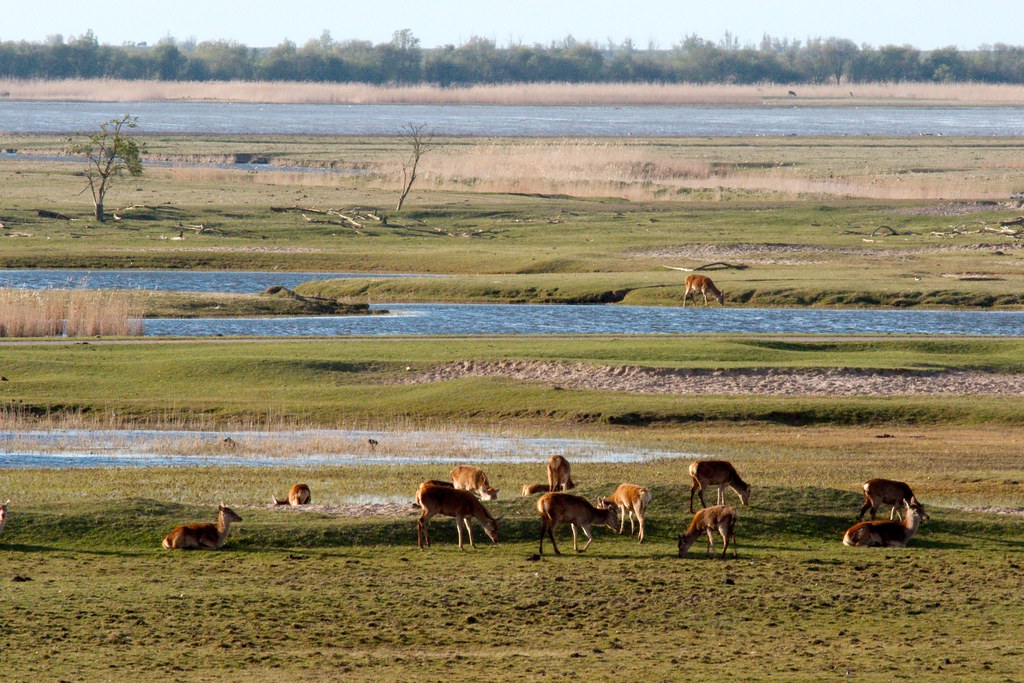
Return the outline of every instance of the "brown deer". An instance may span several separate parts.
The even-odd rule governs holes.
[[[639,526],[639,542],[643,543],[645,534],[645,514],[652,497],[650,491],[646,488],[629,484],[620,484],[610,497],[602,498],[600,502],[605,505],[613,504],[620,509],[620,518],[619,535],[623,534],[625,521],[628,514],[631,528],[630,533],[631,537],[634,532],[634,524],[633,517],[636,516]]]
[[[571,480],[571,467],[568,461],[562,455],[552,455],[547,464],[548,488],[549,492],[565,491],[575,488],[576,484]]]
[[[463,549],[462,525],[467,530],[471,547],[475,548],[469,517],[477,519],[492,542],[496,544],[498,522],[472,493],[446,485],[442,486],[434,485],[430,482],[422,482],[416,496],[416,501],[422,509],[417,525],[417,538],[420,549],[431,544],[428,525],[430,519],[438,514],[455,518],[458,537],[459,550]]]
[[[605,526],[613,530],[618,519],[618,511],[615,505],[604,507],[595,507],[582,497],[566,493],[549,493],[541,496],[538,500],[536,506],[541,518],[540,554],[543,554],[544,533],[549,535],[555,554],[561,554],[557,547],[553,531],[558,523],[569,523],[572,530],[574,551],[584,552],[593,540],[590,530],[593,524]],[[582,549],[577,548],[577,527],[582,529],[588,540]]]
[[[877,508],[883,504],[893,505],[890,515],[890,520],[897,516],[902,521],[899,509],[907,504],[918,509],[923,513],[924,507],[917,500],[909,485],[903,482],[877,478],[868,481],[862,485],[865,501],[858,517],[858,521],[862,520],[865,513],[870,509],[871,519],[875,520]]]
[[[724,543],[721,559],[725,559],[727,549],[731,539],[734,551],[734,558],[737,557],[734,529],[737,518],[735,507],[727,505],[719,505],[702,509],[695,514],[687,530],[678,536],[678,550],[680,558],[684,557],[690,547],[702,533],[706,533],[708,540],[708,555],[713,551],[713,531],[717,531],[722,536]]]
[[[711,279],[702,275],[694,274],[688,276],[685,281],[686,288],[684,293],[683,302],[683,307],[685,307],[687,298],[693,293],[694,295],[693,300],[696,304],[696,292],[702,293],[704,300],[704,306],[708,305],[708,294],[710,293],[719,304],[724,305],[724,293],[716,287]]]
[[[218,509],[218,519],[216,524],[210,523],[202,523],[177,526],[164,539],[162,544],[165,549],[218,549],[222,548],[227,539],[231,523],[243,521],[241,517],[221,502]]]
[[[725,496],[724,491],[726,486],[732,489],[740,498],[742,505],[748,505],[750,495],[750,486],[742,480],[731,463],[720,460],[699,460],[691,463],[689,467],[689,472],[692,482],[690,497],[690,513],[694,512],[693,507],[693,500],[694,492],[698,493],[702,507],[707,507],[703,494],[703,488],[708,485],[717,485],[718,489],[717,504],[722,506],[725,502]]]
[[[539,483],[541,484],[527,484],[523,485],[522,492],[523,497],[529,496],[538,493],[548,492],[550,488],[548,484]]]
[[[3,529],[7,518],[8,506],[10,501],[9,499],[0,506],[0,533]]]
[[[455,489],[471,491],[483,500],[497,500],[499,490],[490,486],[486,474],[479,468],[473,466],[461,465],[451,470],[450,475]]]
[[[273,497],[275,505],[284,505],[299,506],[311,503],[311,493],[309,487],[305,484],[295,484],[290,490],[287,499],[284,500]]]
[[[905,547],[910,538],[914,535],[921,522],[929,519],[928,515],[921,509],[912,505],[907,500],[905,507],[906,516],[901,522],[891,521],[871,521],[859,522],[846,531],[843,538],[843,545],[857,547]]]

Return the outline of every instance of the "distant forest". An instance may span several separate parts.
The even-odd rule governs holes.
[[[717,43],[692,35],[669,49],[639,49],[629,41],[617,45],[579,42],[570,37],[549,46],[498,45],[493,41],[476,37],[461,45],[425,49],[409,29],[395,32],[391,41],[379,44],[357,40],[335,41],[328,31],[301,46],[287,40],[273,48],[253,48],[231,41],[198,42],[163,39],[157,45],[133,44],[114,46],[99,43],[92,31],[66,40],[56,35],[41,43],[0,41],[0,77],[35,79],[99,78],[178,81],[290,81],[451,86],[551,82],[586,83],[617,82],[642,83],[759,83],[970,82],[1024,84],[1024,47],[998,44],[967,51],[951,47],[924,51],[907,45],[874,47],[839,38],[794,40],[764,37],[758,46],[742,45],[728,34]]]

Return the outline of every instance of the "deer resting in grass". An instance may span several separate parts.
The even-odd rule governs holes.
[[[685,557],[688,550],[698,537],[706,533],[708,540],[708,555],[713,551],[713,532],[717,531],[723,539],[724,545],[720,559],[724,559],[731,539],[735,558],[737,554],[734,530],[737,518],[735,507],[727,505],[719,505],[702,509],[695,514],[687,530],[678,536],[678,545],[679,557]]]
[[[548,484],[524,484],[522,490],[522,496],[524,497],[540,493],[548,492],[550,488]]]
[[[309,487],[305,484],[295,484],[290,490],[287,499],[284,500],[273,497],[275,505],[284,505],[299,506],[311,503],[311,493]]]
[[[685,290],[683,300],[683,306],[685,307],[687,298],[692,294],[694,295],[694,303],[696,303],[696,293],[700,292],[703,296],[705,306],[708,305],[708,294],[710,293],[719,304],[724,305],[724,293],[716,287],[712,280],[704,275],[694,274],[688,276],[685,281]]]
[[[620,484],[612,495],[601,499],[601,503],[605,505],[612,504],[620,509],[620,522],[618,534],[622,535],[624,531],[624,524],[628,514],[630,524],[630,536],[634,534],[634,523],[633,519],[635,514],[638,521],[639,529],[639,542],[643,543],[645,534],[645,514],[652,497],[650,491],[646,488],[630,484]]]
[[[221,503],[218,509],[218,518],[216,524],[210,523],[202,523],[177,526],[164,539],[162,544],[165,549],[209,549],[214,550],[222,548],[227,539],[231,522],[239,522],[243,519],[232,510]]]
[[[568,461],[562,455],[552,455],[547,464],[548,488],[549,492],[565,491],[575,488],[576,484],[571,480],[571,467]]]
[[[486,475],[479,467],[463,465],[452,469],[450,473],[454,488],[473,492],[483,500],[497,500],[499,490],[490,486]]]
[[[890,515],[890,521],[897,517],[902,521],[899,509],[908,504],[924,513],[923,505],[919,503],[908,484],[892,480],[876,478],[863,484],[863,490],[865,502],[860,511],[858,521],[862,520],[865,514],[870,508],[871,520],[875,520],[877,508],[883,504],[893,505]]]
[[[859,522],[846,531],[843,538],[844,545],[858,547],[905,547],[910,538],[915,534],[921,522],[929,519],[928,515],[921,509],[905,502],[905,517],[901,522],[891,521],[871,521]]]
[[[582,497],[565,493],[546,493],[539,498],[536,505],[537,510],[541,517],[540,555],[543,553],[544,534],[549,535],[555,554],[561,554],[557,547],[553,531],[558,523],[570,523],[573,536],[573,547],[576,552],[584,552],[593,540],[590,530],[593,525],[602,525],[614,530],[618,519],[618,510],[614,504],[604,507],[595,507]],[[577,539],[577,527],[582,529],[588,540],[582,549],[578,548]]]
[[[438,514],[455,518],[459,549],[463,549],[462,525],[467,530],[471,547],[476,548],[469,519],[476,518],[492,542],[496,544],[498,522],[476,497],[472,493],[446,485],[441,486],[435,485],[428,481],[421,484],[415,498],[422,510],[417,526],[417,537],[419,548],[431,545],[429,534],[429,520]]]
[[[740,498],[742,505],[748,505],[750,495],[750,486],[742,480],[731,463],[720,460],[699,460],[691,463],[688,470],[692,480],[690,496],[690,513],[694,512],[693,507],[693,499],[694,493],[698,493],[702,507],[707,507],[703,494],[704,486],[715,485],[718,487],[717,505],[725,505],[725,486],[731,488]]]

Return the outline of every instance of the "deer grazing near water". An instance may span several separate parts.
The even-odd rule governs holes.
[[[561,554],[557,547],[553,531],[558,523],[569,523],[572,530],[574,551],[584,552],[593,540],[590,530],[593,525],[602,525],[614,530],[618,517],[617,507],[613,504],[603,507],[595,507],[582,497],[566,493],[552,493],[548,492],[539,498],[536,505],[537,510],[541,517],[540,555],[543,553],[544,534],[549,535],[555,554]],[[577,527],[582,529],[588,540],[582,549],[578,548],[577,539]]]
[[[735,507],[727,505],[719,505],[700,510],[694,516],[687,530],[678,536],[678,545],[679,557],[685,557],[688,550],[698,537],[706,533],[708,540],[708,555],[713,550],[713,531],[717,531],[722,536],[724,543],[721,559],[725,558],[730,539],[733,545],[735,559],[737,555],[734,529],[737,518]]]
[[[903,482],[876,478],[864,483],[862,488],[865,496],[865,502],[860,511],[858,521],[862,520],[865,513],[870,509],[871,519],[875,520],[877,508],[883,504],[893,505],[890,515],[890,521],[897,517],[902,521],[899,509],[907,505],[924,511],[923,505],[919,503],[909,485]]]
[[[497,500],[499,490],[490,486],[486,475],[481,469],[474,466],[462,465],[452,469],[450,473],[454,488],[473,492],[483,500]]]
[[[929,519],[928,515],[921,509],[905,502],[905,518],[901,522],[891,521],[871,521],[859,522],[846,531],[843,538],[843,545],[855,547],[905,547],[910,538],[914,535],[921,522]]]
[[[651,500],[651,492],[646,488],[630,484],[620,484],[612,495],[601,499],[601,503],[605,505],[612,504],[618,507],[620,511],[620,518],[619,535],[623,534],[625,521],[628,514],[631,529],[630,533],[631,537],[634,532],[634,524],[633,517],[636,516],[639,526],[639,542],[643,544],[645,533],[645,526],[644,522],[646,509]]]
[[[309,487],[305,484],[295,484],[290,490],[287,499],[284,500],[273,497],[275,505],[284,505],[299,506],[311,503],[311,493]]]
[[[0,506],[0,533],[3,530],[6,520],[8,508],[10,501],[9,499]]]
[[[497,532],[498,522],[475,496],[470,492],[446,485],[439,486],[427,481],[421,484],[415,498],[422,510],[417,526],[417,537],[419,548],[431,545],[429,534],[429,520],[438,514],[455,518],[459,549],[463,550],[462,525],[467,530],[471,547],[476,548],[469,519],[474,518],[478,520],[487,535],[493,543],[497,543]]]
[[[565,491],[575,488],[576,484],[571,480],[571,467],[568,461],[562,455],[552,455],[547,464],[548,488],[549,492]]]
[[[711,279],[702,275],[694,274],[688,276],[685,281],[685,290],[683,300],[683,307],[685,307],[687,298],[692,294],[694,295],[694,303],[696,303],[696,293],[700,292],[703,296],[705,306],[708,305],[708,294],[710,293],[719,304],[724,305],[724,293],[716,287]]]
[[[702,507],[707,507],[703,494],[703,488],[708,485],[717,485],[718,489],[717,504],[722,506],[725,502],[724,490],[726,486],[732,489],[740,498],[742,505],[748,505],[750,495],[750,486],[742,480],[731,463],[720,460],[700,460],[690,463],[689,472],[692,482],[690,497],[690,513],[694,512],[693,507],[693,500],[694,492],[698,493]]]
[[[227,539],[231,523],[243,521],[241,517],[221,502],[218,509],[218,519],[216,523],[203,523],[177,526],[164,539],[162,544],[165,549],[218,549],[222,548]]]

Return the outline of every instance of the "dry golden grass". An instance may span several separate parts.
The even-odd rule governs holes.
[[[142,306],[117,293],[91,290],[39,290],[0,289],[0,337],[36,337],[59,336],[75,337],[94,336],[137,336],[142,334]]]

